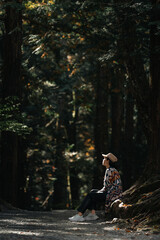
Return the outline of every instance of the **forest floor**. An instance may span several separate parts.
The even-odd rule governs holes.
[[[131,230],[128,225],[124,224],[119,225],[113,221],[107,221],[104,217],[101,212],[96,213],[100,217],[98,220],[90,222],[71,222],[67,219],[77,212],[74,210],[54,210],[50,212],[23,211],[12,210],[8,211],[4,211],[0,212],[0,240],[85,240],[104,240],[108,239],[113,240],[160,240],[160,233],[156,233],[152,232],[148,229],[138,229],[135,231]]]

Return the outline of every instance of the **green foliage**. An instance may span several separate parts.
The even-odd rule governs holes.
[[[120,89],[125,105],[128,82],[128,74],[124,64],[125,59],[127,55],[124,43],[128,41],[128,36],[125,32],[123,35],[121,31],[128,24],[134,22],[138,41],[138,46],[134,50],[133,54],[141,54],[147,73],[149,64],[149,52],[148,47],[149,43],[148,22],[150,7],[149,0],[144,4],[142,1],[118,3],[111,1],[89,1],[23,1],[25,9],[23,17],[24,38],[23,41],[23,75],[25,83],[25,113],[27,117],[27,124],[34,129],[30,136],[32,140],[28,145],[28,153],[33,152],[33,155],[28,154],[29,176],[33,176],[28,189],[32,198],[32,208],[37,204],[41,205],[49,189],[47,174],[47,168],[43,163],[44,159],[48,159],[53,167],[55,166],[57,157],[57,151],[60,151],[64,157],[69,163],[71,178],[74,179],[79,175],[77,185],[82,191],[78,193],[86,192],[91,183],[87,186],[87,182],[88,176],[93,176],[93,168],[94,144],[88,145],[88,139],[94,140],[94,126],[96,106],[96,89],[98,81],[98,77],[99,66],[103,64],[108,64],[112,76],[107,85],[111,84],[109,95],[117,92],[114,82],[117,77],[117,71],[121,72],[125,75],[123,84],[124,88]],[[74,127],[76,128],[76,136],[72,135]],[[73,150],[77,153],[74,157],[71,157]],[[144,142],[142,141],[140,148],[144,148]],[[44,195],[42,189],[48,189]],[[68,150],[68,144],[73,148]],[[135,119],[137,119],[137,114],[135,110]],[[63,171],[61,168],[55,171]],[[122,134],[126,130],[122,129]],[[44,168],[44,172],[40,171]]]
[[[28,126],[24,124],[24,118],[20,111],[20,103],[18,103],[18,99],[15,95],[15,97],[9,97],[4,100],[1,100],[0,105],[0,131],[8,131],[17,133],[19,135],[23,135],[30,134],[31,130]]]
[[[99,72],[102,66],[107,66],[107,73],[106,84],[108,88],[108,109],[106,109],[108,116],[108,150],[112,148],[111,144],[112,132],[112,97],[120,94],[123,113],[120,148],[117,150],[119,155],[125,158],[123,150],[127,146],[126,142],[121,141],[126,133],[125,130],[127,95],[130,88],[129,70],[126,65],[126,61],[129,56],[127,49],[128,42],[133,44],[132,57],[138,56],[142,61],[147,79],[149,79],[149,48],[150,40],[149,36],[150,20],[150,14],[151,8],[150,1],[143,2],[138,0],[134,1],[94,1],[90,0],[84,1],[70,1],[42,0],[34,1],[24,0],[23,5],[23,43],[22,47],[23,55],[22,64],[23,100],[22,107],[17,100],[8,99],[5,103],[1,103],[0,113],[1,119],[0,126],[2,131],[13,131],[20,135],[29,134],[26,138],[26,145],[27,159],[25,164],[26,180],[25,192],[28,197],[28,208],[35,209],[53,209],[54,185],[59,172],[65,174],[64,169],[56,165],[60,155],[67,163],[68,173],[67,177],[72,179],[71,188],[79,188],[78,198],[87,192],[92,185],[93,171],[95,164],[95,139],[95,130],[97,126],[95,125],[96,111],[100,106],[96,106],[97,94],[97,87],[101,76]],[[134,105],[133,121],[134,129],[132,147],[128,150],[138,159],[146,157],[146,143],[139,119],[139,113],[135,102]],[[130,37],[130,26],[134,27],[135,37]],[[139,176],[132,172],[131,178],[135,180]],[[122,79],[119,87],[117,83],[117,79]],[[138,134],[142,135],[138,143],[137,141]],[[141,161],[140,170],[143,166],[145,161]],[[1,23],[1,33],[5,25]],[[104,105],[104,98],[100,105]],[[78,200],[72,198],[73,202]]]

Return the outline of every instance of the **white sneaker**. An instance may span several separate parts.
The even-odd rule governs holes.
[[[97,220],[99,217],[95,214],[90,213],[85,217],[84,218],[85,220],[92,221]]]
[[[85,221],[84,217],[79,215],[80,214],[78,214],[74,215],[74,216],[69,218],[70,221],[76,222],[80,222]]]

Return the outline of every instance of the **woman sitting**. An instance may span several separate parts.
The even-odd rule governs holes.
[[[107,153],[109,154],[102,154],[103,158],[102,165],[106,167],[106,171],[105,172],[103,188],[101,190],[95,189],[91,190],[91,192],[85,197],[80,206],[77,210],[78,210],[78,213],[72,217],[69,218],[70,221],[77,221],[75,222],[89,220],[94,220],[98,219],[98,217],[95,212],[96,208],[96,204],[100,202],[104,202],[105,204],[105,212],[107,213],[109,209],[111,204],[117,199],[121,197],[122,193],[122,184],[119,172],[117,170],[114,166],[114,165],[118,160],[116,156],[111,153]],[[91,212],[85,217],[83,215],[88,208]]]

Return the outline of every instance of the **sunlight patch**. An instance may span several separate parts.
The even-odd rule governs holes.
[[[30,232],[32,231],[28,231],[24,232],[26,231],[21,231],[7,230],[7,232],[4,230],[5,231],[1,230],[0,229],[0,234],[7,234],[5,235],[12,234],[23,235],[27,235],[32,236],[30,235],[35,236],[39,236],[40,234],[41,233]]]

